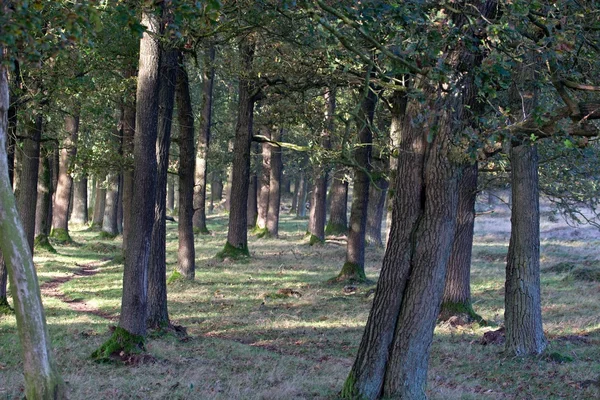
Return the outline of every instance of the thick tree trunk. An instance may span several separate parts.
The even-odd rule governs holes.
[[[74,224],[79,224],[83,225],[88,223],[88,179],[86,175],[81,175],[78,179],[74,181],[73,210],[71,214],[70,222]]]
[[[105,177],[97,177],[96,180],[95,198],[94,205],[92,221],[92,228],[102,229],[106,200],[106,196],[107,190],[104,186]]]
[[[176,86],[178,51],[171,49],[162,49],[161,54],[161,60],[160,71],[158,127],[156,143],[156,190],[155,195],[154,218],[152,232],[148,279],[147,328],[156,329],[169,325],[167,302],[166,273],[166,212],[168,171],[172,121],[173,117]]]
[[[346,234],[348,231],[347,205],[348,201],[348,187],[349,183],[346,177],[346,168],[340,168],[335,172],[330,190],[330,207],[329,220],[326,228],[325,233],[329,235],[335,235]]]
[[[207,158],[210,141],[212,117],[212,105],[213,95],[215,47],[211,45],[206,49],[202,79],[203,80],[202,93],[202,107],[199,133],[197,143],[195,166],[194,205],[194,213],[193,222],[194,230],[203,234],[209,234],[206,224],[206,204]]]
[[[8,172],[6,149],[7,125],[9,102],[8,82],[5,68],[3,65],[0,69],[0,249],[5,258],[9,273],[20,342],[24,357],[23,368],[25,383],[25,396],[29,399],[61,399],[65,397],[65,386],[53,362],[50,342],[35,269],[33,262],[31,249],[33,238],[30,243],[21,223],[17,209]],[[35,168],[37,177],[39,150],[39,136],[37,142],[38,149]],[[32,198],[27,199],[33,203],[31,214],[35,212],[35,203]],[[34,214],[30,233],[33,235],[35,220]],[[28,180],[32,175],[24,175]],[[28,187],[27,192],[34,192]],[[40,125],[36,132],[42,130]],[[36,135],[32,138],[35,143]]]
[[[366,281],[364,269],[365,245],[365,238],[368,206],[370,181],[369,174],[371,162],[372,140],[372,126],[377,98],[371,87],[362,102],[361,109],[361,119],[356,125],[361,126],[358,138],[359,142],[354,154],[355,162],[363,169],[355,168],[354,177],[353,197],[351,211],[346,253],[346,260],[339,275],[337,280]]]
[[[33,250],[35,231],[35,221],[37,193],[37,185],[39,169],[40,143],[42,128],[42,117],[39,113],[35,118],[35,121],[31,121],[27,129],[27,135],[23,140],[23,155],[21,167],[20,180],[17,201],[19,211],[22,221],[24,231],[30,247],[31,252],[33,255]]]
[[[329,168],[326,166],[315,166],[314,170],[316,179],[315,179],[311,198],[308,229],[309,241],[311,245],[324,242],[325,238],[326,208],[327,180],[328,182]],[[324,149],[331,149],[331,135],[333,128],[336,100],[335,91],[329,89],[324,93],[324,98],[326,107],[325,112],[325,128],[322,134],[321,143]]]
[[[270,159],[271,163],[270,173],[269,196],[267,218],[266,228],[269,236],[276,238],[278,237],[279,218],[281,198],[281,181],[283,169],[282,154],[282,149],[279,147],[271,146],[270,151],[271,155]],[[270,138],[274,141],[281,141],[283,129],[279,129],[275,128]]]
[[[119,191],[118,193],[119,175],[115,172],[110,172],[107,177],[107,186],[105,196],[105,200],[104,213],[102,221],[102,232],[104,232],[110,236],[115,236],[119,234],[117,222],[118,202]]]
[[[50,158],[52,150],[48,151],[47,145],[41,150],[39,163],[38,180],[37,189],[36,214],[34,240],[34,248],[42,248],[51,251],[55,251],[48,239],[50,232],[51,223],[52,191],[52,184],[50,164]]]
[[[366,231],[365,238],[367,245],[383,248],[384,246],[382,235],[382,225],[384,216],[385,204],[389,186],[389,181],[382,174],[389,166],[388,160],[383,160],[380,157],[372,162],[380,171],[378,175],[374,177],[374,184],[370,185],[369,192],[369,199],[368,203]]]
[[[58,175],[58,182],[56,186],[52,214],[52,236],[63,242],[70,242],[71,240],[68,230],[68,214],[71,198],[71,193],[73,180],[69,170],[77,151],[77,140],[79,132],[79,112],[77,106],[76,111],[74,115],[68,115],[65,119],[65,128],[67,135],[63,141],[63,147],[60,149]]]
[[[178,69],[177,84],[177,104],[179,123],[179,146],[180,152],[179,175],[179,213],[178,230],[179,238],[177,271],[187,279],[193,280],[195,276],[195,256],[193,220],[195,216],[194,207],[195,158],[194,153],[194,117],[190,95],[190,88],[187,74],[183,66],[182,56]],[[205,215],[205,194],[206,170],[203,174],[202,214],[204,229],[207,233]]]
[[[123,254],[127,254],[128,239],[131,228],[131,215],[133,192],[133,163],[134,141],[136,117],[136,108],[135,99],[132,101],[125,101],[123,105],[123,119],[122,126],[123,130],[122,147],[125,163],[122,171],[123,179],[123,201]],[[125,76],[133,76],[135,72],[128,72]]]
[[[232,173],[231,194],[229,198],[230,208],[227,241],[222,255],[236,256],[240,255],[245,256],[249,255],[247,239],[247,214],[246,210],[249,181],[250,157],[250,148],[252,137],[253,112],[255,99],[254,94],[253,82],[245,77],[240,77],[239,92],[238,117],[236,127]],[[241,67],[245,74],[250,72],[252,68],[255,46],[255,36],[249,35],[242,39],[240,45]]]
[[[260,234],[264,235],[266,228],[269,202],[271,167],[271,146],[267,143],[262,143],[262,163],[260,175],[260,179],[258,193],[257,209],[258,211],[256,225],[257,230]],[[265,128],[260,132],[265,136],[270,138],[270,129]]]
[[[458,182],[458,203],[456,227],[451,253],[448,263],[446,279],[440,315],[440,319],[445,320],[457,314],[465,314],[470,318],[481,321],[481,317],[474,312],[471,302],[470,279],[475,213],[475,203],[477,195],[477,162],[464,168]]]
[[[255,228],[258,214],[258,204],[257,200],[258,184],[258,178],[256,173],[252,172],[250,177],[249,186],[249,190],[247,204],[247,225],[248,229]]]
[[[518,356],[542,354],[547,344],[543,331],[541,307],[539,251],[540,252],[539,219],[538,159],[536,146],[527,143],[522,145],[511,147],[511,181],[513,202],[511,220],[511,234],[506,269],[505,302],[505,322],[506,334],[505,351],[509,354]]]

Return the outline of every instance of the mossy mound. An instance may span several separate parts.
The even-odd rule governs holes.
[[[325,234],[328,235],[342,235],[347,234],[348,230],[347,226],[340,224],[328,223],[325,229]]]
[[[90,251],[90,252],[106,254],[109,253],[115,253],[119,251],[119,247],[115,245],[98,242],[87,243],[83,248],[83,250]]]
[[[440,309],[440,313],[438,317],[438,321],[448,321],[454,317],[464,317],[464,319],[470,322],[477,322],[481,326],[486,326],[488,325],[487,321],[483,319],[480,315],[475,312],[470,302],[444,302]]]
[[[194,227],[193,229],[193,233],[197,235],[197,234],[204,235],[209,235],[212,233],[205,227]]]
[[[557,352],[553,352],[547,355],[548,362],[549,361],[551,361],[559,363],[566,363],[574,361],[572,357],[563,355]]]
[[[331,283],[341,283],[339,282],[348,283],[360,284],[363,283],[371,283],[367,278],[364,271],[364,268],[357,264],[349,262],[347,262],[343,265],[342,269],[338,275],[329,281]]]
[[[58,243],[63,244],[69,244],[73,243],[73,241],[69,234],[69,233],[66,229],[58,228],[54,228],[56,229],[52,229],[50,236],[52,239]]]
[[[250,254],[247,246],[241,247],[243,248],[238,248],[232,245],[227,241],[223,250],[216,254],[216,258],[222,261],[228,258],[236,260],[242,259],[250,257]]]
[[[171,284],[176,281],[185,279],[184,278],[184,277],[180,272],[175,270],[167,279],[166,283],[169,284]]]
[[[577,267],[577,265],[570,262],[562,262],[555,264],[552,266],[544,269],[543,271],[545,272],[558,273],[556,274],[566,273],[570,272]]]
[[[309,245],[311,246],[316,245],[320,245],[324,244],[325,241],[317,236],[312,234],[309,234]]]
[[[107,362],[116,361],[123,358],[124,355],[139,354],[145,350],[144,343],[144,337],[139,335],[132,334],[126,330],[120,327],[116,327],[110,339],[106,342],[98,349],[92,353],[91,357],[94,361],[101,362]]]
[[[99,234],[99,238],[101,239],[110,240],[115,239],[118,235],[118,233],[116,233],[116,234],[104,231],[101,231]]]
[[[259,228],[257,225],[252,231],[253,234],[257,236],[257,238],[268,238],[270,235],[268,230],[266,227],[262,228]]]
[[[55,254],[57,253],[56,249],[53,247],[49,240],[47,235],[38,235],[34,240],[34,248],[37,250],[42,250]]]
[[[572,279],[581,281],[596,282],[600,282],[600,269],[589,267],[579,267],[572,270],[567,277],[567,279]]]

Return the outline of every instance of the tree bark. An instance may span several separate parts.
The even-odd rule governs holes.
[[[258,214],[257,194],[258,190],[258,180],[256,172],[251,172],[250,180],[249,185],[249,190],[247,204],[247,225],[248,229],[255,228]]]
[[[281,180],[283,171],[282,150],[280,147],[271,146],[270,151],[271,155],[270,160],[271,161],[269,190],[267,218],[266,228],[269,236],[274,238],[278,237],[279,218],[281,198]],[[282,140],[283,129],[277,129],[276,127],[271,136],[271,140],[278,142]]]
[[[297,175],[294,181],[294,191],[292,197],[292,202],[291,207],[289,211],[290,214],[294,213],[297,211],[298,203],[298,194],[300,183],[300,177],[301,176]]]
[[[308,183],[304,171],[301,171],[300,174],[299,189],[298,194],[298,198],[297,203],[298,201],[296,216],[303,219],[306,215],[306,203],[308,194],[307,193]]]
[[[198,139],[197,144],[195,165],[194,206],[194,213],[193,222],[194,230],[202,234],[209,234],[206,224],[206,204],[207,158],[210,141],[212,118],[213,89],[215,69],[214,67],[215,51],[215,47],[211,44],[206,50],[204,60],[204,67],[202,75],[202,108]]]
[[[88,186],[88,179],[86,175],[81,175],[78,179],[74,181],[73,210],[71,215],[70,222],[74,224],[79,224],[83,225],[88,223],[88,196],[87,192]]]
[[[0,70],[0,249],[5,258],[11,284],[18,331],[24,358],[23,367],[25,382],[25,396],[29,399],[61,399],[65,397],[65,387],[61,377],[53,362],[50,342],[35,269],[33,262],[31,247],[33,243],[33,238],[29,241],[19,217],[8,172],[6,149],[7,125],[9,102],[8,82],[5,67],[1,65]],[[36,179],[39,159],[39,135],[37,145],[38,151],[35,160]],[[28,199],[33,205],[31,212],[33,215],[35,207],[32,197]],[[34,214],[30,233],[33,235],[35,216]],[[36,133],[29,140],[35,143]],[[25,178],[30,179],[32,175],[26,174]],[[41,131],[39,124],[35,131]],[[29,187],[26,192],[33,192]],[[0,47],[0,54],[4,53]]]
[[[52,214],[52,236],[63,242],[70,242],[71,240],[68,229],[68,212],[71,199],[71,193],[73,180],[69,170],[77,151],[77,142],[79,131],[79,111],[77,105],[74,114],[65,117],[65,129],[67,134],[63,141],[63,147],[60,149],[58,175],[58,182],[55,188],[55,193]]]
[[[364,269],[365,245],[365,239],[369,194],[370,179],[369,174],[371,162],[372,140],[372,132],[371,128],[373,121],[377,97],[370,86],[361,105],[361,120],[356,123],[361,127],[358,137],[359,142],[354,154],[355,162],[363,168],[355,168],[354,175],[354,186],[346,253],[346,260],[337,279],[361,282],[366,280]]]
[[[249,181],[250,157],[250,148],[252,137],[253,112],[255,100],[254,83],[250,78],[240,76],[238,114],[235,134],[234,157],[232,169],[232,175],[231,194],[229,198],[230,211],[228,229],[227,242],[222,255],[237,256],[249,256],[247,237],[247,214],[246,210]],[[241,67],[245,74],[249,73],[252,69],[256,40],[252,34],[242,38],[240,45]]]
[[[52,203],[52,184],[50,164],[50,158],[53,152],[47,148],[50,146],[44,146],[40,153],[37,190],[36,213],[34,240],[34,247],[41,248],[51,251],[55,251],[49,241],[48,238],[50,234]]]
[[[271,167],[271,146],[267,143],[262,143],[261,148],[262,146],[262,163],[260,175],[260,181],[257,205],[258,211],[256,225],[257,231],[263,235],[266,228],[269,202]],[[270,138],[271,134],[269,128],[264,128],[261,133],[266,137]]]
[[[123,178],[123,193],[122,197],[123,207],[123,254],[127,254],[128,242],[129,234],[131,230],[131,214],[133,194],[133,161],[135,128],[136,118],[136,111],[135,96],[132,100],[127,99],[123,103],[123,114],[122,127],[123,131],[122,144],[122,150],[124,157],[124,164],[122,172]],[[129,77],[136,75],[130,70],[124,76]]]
[[[107,187],[105,190],[105,197],[104,214],[102,220],[102,232],[104,232],[110,236],[115,236],[119,234],[117,222],[118,202],[119,191],[118,193],[119,175],[115,172],[110,172],[107,177]]]
[[[324,233],[331,235],[347,234],[348,230],[347,204],[348,202],[348,189],[349,183],[346,177],[346,168],[339,168],[334,175],[330,190],[330,209],[329,220]]]
[[[172,124],[176,86],[178,51],[171,49],[162,49],[161,53],[159,95],[158,129],[156,143],[156,163],[157,167],[154,218],[152,232],[148,279],[148,294],[147,327],[155,329],[169,325],[167,302],[166,273],[166,231],[167,183]]]
[[[214,203],[220,203],[222,199],[223,195],[223,184],[221,178],[218,174],[213,174],[213,177],[211,181],[211,198],[210,211],[214,211]]]
[[[29,124],[27,128],[27,135],[23,140],[23,155],[21,167],[20,180],[17,201],[19,211],[22,221],[24,231],[30,247],[30,251],[33,255],[33,250],[35,231],[35,220],[37,196],[37,185],[39,169],[40,143],[42,128],[42,117],[39,113]]]
[[[369,192],[369,197],[367,213],[367,220],[365,238],[367,245],[383,248],[384,246],[382,235],[382,226],[384,214],[384,209],[389,186],[389,181],[383,174],[389,166],[388,160],[378,158],[372,162],[380,171],[373,176],[374,185],[370,185]]]
[[[104,213],[106,201],[106,196],[107,190],[104,186],[105,177],[96,177],[96,189],[92,221],[92,228],[96,228],[101,229],[103,223]]]
[[[309,242],[311,245],[324,242],[325,238],[326,208],[327,180],[328,181],[329,168],[326,166],[315,166],[315,179],[311,198],[309,215],[308,234],[310,235]],[[321,138],[321,144],[325,150],[331,148],[331,135],[333,128],[333,118],[335,113],[336,101],[335,91],[329,88],[324,94],[324,98],[326,107],[325,112],[325,126]]]
[[[173,177],[168,177],[167,180],[166,201],[166,206],[167,210],[172,211],[175,209],[175,178]]]
[[[194,212],[195,167],[194,146],[194,119],[188,77],[183,65],[183,57],[179,56],[181,61],[177,71],[177,105],[179,121],[179,146],[180,152],[179,175],[179,216],[178,227],[179,239],[177,271],[187,279],[193,280],[195,276],[195,262],[194,229],[193,220],[198,211]],[[205,202],[206,171],[204,171],[202,179],[203,183],[202,206],[201,219],[204,230],[208,231],[206,227]]]

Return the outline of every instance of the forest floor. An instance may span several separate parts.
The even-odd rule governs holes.
[[[56,246],[57,254],[38,251],[35,257],[55,357],[68,387],[69,399],[336,399],[354,359],[373,297],[369,292],[375,284],[350,288],[327,282],[341,269],[345,254],[345,241],[333,237],[322,246],[310,247],[304,237],[306,221],[282,214],[280,239],[258,239],[250,235],[251,259],[218,261],[213,257],[225,244],[227,215],[221,213],[208,216],[211,235],[196,236],[197,266],[195,282],[176,281],[168,285],[171,322],[186,327],[188,336],[150,336],[146,348],[151,356],[134,365],[97,364],[89,357],[110,335],[109,326],[115,325],[120,308],[122,276],[121,238],[103,240],[97,231],[72,229],[75,245]],[[485,332],[499,329],[503,319],[504,273],[510,226],[508,210],[498,205],[495,212],[478,216],[473,255],[472,288],[474,308],[491,326],[438,324],[432,348],[427,392],[430,399],[592,399],[600,397],[600,236],[597,228],[583,227],[573,228],[560,221],[554,223],[549,212],[543,212],[541,253],[544,330],[549,341],[547,352],[541,357],[515,358],[502,354],[502,344],[480,344]],[[23,393],[22,361],[14,316],[0,316],[0,399],[22,399]],[[177,232],[175,223],[167,222],[167,264],[169,275],[176,264]],[[374,282],[378,277],[384,250],[369,247],[366,258],[366,273]]]

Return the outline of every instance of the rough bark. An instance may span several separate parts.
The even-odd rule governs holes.
[[[26,237],[30,246],[31,253],[33,254],[33,250],[35,230],[35,220],[37,193],[37,185],[39,169],[40,143],[42,128],[42,117],[39,113],[34,120],[30,121],[27,130],[27,135],[23,140],[23,155],[20,174],[20,182],[17,200],[18,207]]]
[[[34,240],[34,248],[42,248],[51,251],[55,251],[48,240],[50,233],[51,222],[52,192],[52,184],[50,164],[51,149],[49,153],[47,146],[41,150],[39,164],[37,191],[36,212]]]
[[[92,220],[92,228],[96,228],[100,229],[103,224],[104,213],[106,201],[106,195],[107,191],[104,185],[105,177],[97,177],[96,180],[95,198],[94,205]]]
[[[349,183],[346,177],[346,168],[340,168],[335,172],[330,189],[330,208],[329,219],[325,230],[325,234],[332,235],[346,234],[348,230],[347,203],[348,203],[348,187]]]
[[[263,234],[267,224],[267,217],[269,202],[271,167],[271,146],[267,143],[262,143],[261,147],[262,147],[261,157],[262,161],[260,175],[258,194],[257,208],[258,212],[257,216],[256,227],[258,232]],[[270,130],[265,128],[260,132],[266,137],[270,138]]]
[[[175,208],[175,178],[173,177],[168,177],[167,181],[166,200],[166,209],[172,212]]]
[[[119,182],[119,175],[115,172],[110,172],[107,177],[107,186],[105,190],[105,197],[104,214],[102,220],[102,231],[109,236],[115,236],[119,233],[117,224],[118,204],[118,198],[119,194],[118,190]]]
[[[296,212],[297,211],[298,201],[298,194],[300,182],[300,177],[299,175],[295,178],[294,183],[294,191],[292,197],[292,203],[289,212],[291,214]]]
[[[528,144],[511,147],[511,179],[513,204],[511,218],[511,234],[506,269],[505,302],[505,322],[506,334],[505,351],[509,354],[518,356],[542,354],[547,344],[543,331],[541,307],[540,273],[539,254],[540,249],[539,236],[539,200],[538,177],[538,159],[536,146]]]
[[[252,172],[250,177],[248,198],[247,203],[247,227],[250,229],[255,228],[258,214],[258,204],[257,200],[258,184],[258,178],[256,173]]]
[[[166,226],[167,194],[169,155],[176,86],[178,51],[171,49],[162,49],[161,54],[161,62],[160,69],[158,129],[156,143],[156,185],[153,226],[152,230],[148,280],[147,327],[155,329],[169,325],[167,302],[166,273]]]
[[[178,230],[179,238],[177,271],[187,279],[193,280],[195,276],[195,256],[193,220],[198,211],[194,212],[194,197],[195,167],[194,144],[194,119],[188,77],[183,65],[179,63],[177,79],[177,104],[179,123],[179,146],[180,152],[179,175],[179,203]],[[204,216],[203,228],[207,232],[205,217],[205,194],[206,170],[203,174],[202,216]]]
[[[209,234],[206,224],[206,194],[207,166],[206,162],[210,142],[212,118],[213,87],[215,70],[214,66],[215,52],[215,47],[211,45],[206,50],[204,61],[204,68],[202,72],[202,106],[199,133],[197,142],[195,166],[194,205],[194,213],[193,222],[194,230],[203,234]]]
[[[446,320],[454,315],[465,314],[470,318],[481,321],[481,317],[476,314],[473,310],[471,302],[470,279],[475,213],[475,203],[477,195],[477,162],[464,168],[458,182],[458,203],[456,227],[452,248],[448,264],[444,291],[441,308],[440,319]]]
[[[308,193],[307,194],[308,183],[304,171],[301,171],[300,175],[298,197],[297,203],[298,201],[296,216],[303,219],[306,215],[306,204]]]
[[[65,397],[65,386],[53,362],[50,342],[35,269],[33,262],[31,247],[33,239],[29,241],[19,217],[8,173],[6,146],[9,99],[8,81],[5,68],[3,65],[0,69],[0,249],[5,258],[11,284],[18,331],[24,358],[23,367],[25,382],[25,396],[29,399],[60,399]],[[38,169],[38,159],[35,158],[35,169]],[[32,235],[35,221],[33,221],[31,229]],[[33,212],[35,208],[35,202],[33,202]],[[24,177],[31,178],[30,174]]]
[[[364,271],[365,239],[369,194],[370,179],[369,174],[371,162],[372,140],[372,126],[377,98],[376,94],[370,88],[362,101],[361,108],[361,119],[356,123],[360,128],[358,136],[358,145],[354,153],[355,162],[363,168],[355,168],[354,175],[354,184],[346,253],[346,260],[339,275],[337,280],[366,281],[366,276]]]
[[[380,170],[378,173],[374,174],[373,181],[369,188],[369,197],[367,213],[367,220],[365,238],[366,244],[369,245],[382,248],[384,245],[382,235],[382,226],[386,199],[389,186],[389,180],[383,175],[388,166],[387,160],[383,160],[379,158],[373,161],[373,165]]]
[[[223,195],[223,184],[221,178],[218,174],[213,174],[213,177],[211,181],[211,194],[210,211],[214,211],[214,205],[215,203],[219,204],[221,202]]]
[[[326,208],[326,204],[327,184],[329,172],[329,168],[323,165],[319,165],[314,168],[315,177],[310,205],[308,232],[311,245],[324,242],[325,238]],[[331,133],[333,129],[333,119],[335,112],[336,100],[334,91],[329,89],[324,93],[325,105],[325,127],[321,136],[321,144],[324,149],[331,149]]]
[[[136,117],[136,108],[135,99],[128,100],[123,103],[123,113],[122,128],[123,130],[122,145],[121,145],[124,158],[124,163],[122,172],[123,178],[122,196],[123,212],[123,253],[127,255],[128,239],[131,228],[131,215],[133,192],[133,162],[132,158],[134,150],[134,140]],[[124,75],[130,78],[134,73],[130,71]]]
[[[271,154],[270,161],[271,161],[269,190],[267,218],[266,225],[268,236],[275,238],[278,237],[279,220],[281,197],[281,180],[283,171],[282,152],[281,147],[271,146],[270,152]],[[270,137],[274,141],[281,141],[282,137],[282,129],[275,129]]]
[[[79,132],[79,114],[78,107],[75,107],[75,113],[65,117],[65,125],[66,135],[63,141],[63,145],[60,151],[59,157],[58,180],[55,191],[52,213],[52,231],[51,235],[62,241],[71,241],[68,230],[68,211],[70,206],[72,185],[73,181],[70,171],[71,165],[76,154],[77,150],[77,140]]]
[[[252,80],[244,76],[240,78],[238,112],[235,135],[234,156],[231,176],[232,180],[229,201],[230,210],[227,241],[222,255],[238,256],[249,256],[247,238],[247,215],[246,210],[249,180],[250,158],[250,148],[252,137],[253,112],[255,100],[254,85]],[[240,45],[241,67],[245,74],[252,70],[256,39],[252,34],[242,38]]]
[[[73,210],[70,218],[70,222],[74,224],[79,224],[83,225],[88,223],[88,195],[87,191],[88,187],[88,179],[86,175],[81,175],[78,179],[74,181],[73,188]]]

